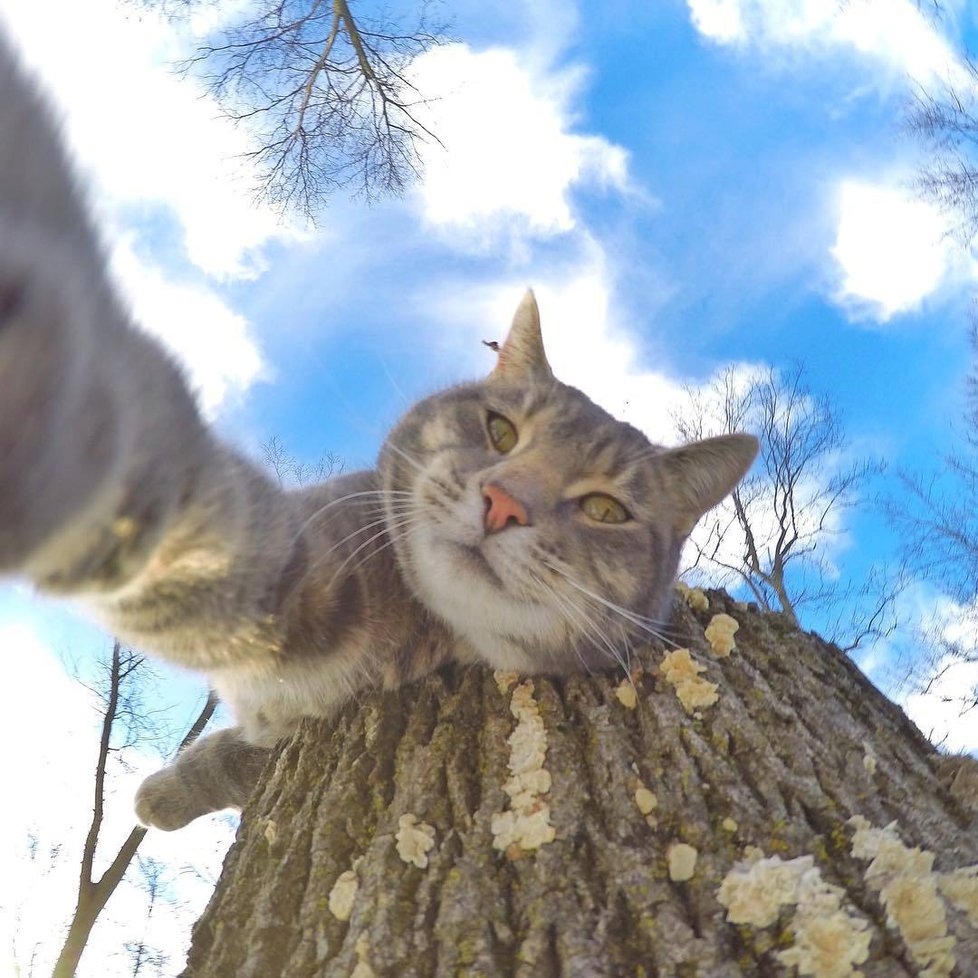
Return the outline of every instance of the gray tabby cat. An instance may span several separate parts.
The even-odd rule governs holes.
[[[205,674],[241,724],[202,739],[140,788],[136,811],[144,823],[172,830],[207,812],[244,803],[268,750],[305,715],[327,715],[360,689],[399,686],[453,659],[528,673],[559,674],[606,667],[667,614],[680,548],[696,520],[725,496],[749,468],[758,447],[751,435],[730,435],[666,451],[553,376],[544,351],[536,302],[526,293],[489,377],[433,395],[410,409],[383,443],[376,470],[356,472],[307,489],[286,491],[205,427],[179,371],[153,341],[134,328],[106,278],[104,261],[48,114],[0,38],[0,511],[0,574],[26,576],[44,593],[73,596],[122,640]]]

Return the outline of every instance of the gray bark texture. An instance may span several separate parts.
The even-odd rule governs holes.
[[[274,756],[243,815],[242,825],[210,905],[195,929],[185,978],[445,978],[449,976],[717,978],[760,976],[971,978],[978,969],[978,878],[963,869],[978,863],[978,839],[968,798],[947,787],[934,750],[911,722],[838,649],[788,624],[784,616],[736,604],[722,592],[708,592],[710,609],[696,612],[678,599],[673,635],[706,669],[701,678],[717,684],[718,702],[688,714],[662,669],[662,648],[642,651],[633,679],[637,700],[632,706],[620,674],[531,679],[552,785],[537,800],[548,805],[555,838],[533,849],[513,843],[495,849],[493,825],[516,804],[503,789],[515,764],[513,692],[522,679],[506,683],[484,668],[454,668],[398,691],[368,695],[331,721],[310,721]],[[751,909],[779,889],[778,866],[803,867],[800,857],[810,857],[809,886],[794,887],[767,918]],[[721,611],[740,622],[733,654],[718,658],[704,639],[704,627]],[[409,862],[398,851],[406,816],[434,831],[428,856]],[[742,887],[739,910],[719,899],[726,876],[753,867],[771,869],[755,892]],[[884,830],[893,845],[875,861],[853,842],[859,824]],[[857,954],[851,932],[831,926],[840,913],[854,925],[867,947]]]

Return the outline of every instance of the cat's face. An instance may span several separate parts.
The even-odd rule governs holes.
[[[558,673],[605,667],[625,658],[627,648],[665,616],[683,541],[697,518],[726,494],[746,472],[756,452],[756,440],[740,434],[668,451],[652,445],[640,431],[613,418],[579,391],[554,379],[544,354],[536,305],[529,292],[519,309],[495,370],[486,380],[453,388],[420,402],[395,427],[382,449],[380,464],[387,501],[388,525],[403,573],[417,598],[470,644],[478,655],[495,668]]]

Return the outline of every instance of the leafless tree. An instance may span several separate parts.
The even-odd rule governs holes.
[[[975,94],[975,86],[978,82],[978,68],[970,58],[962,61],[965,76],[957,81],[947,80],[932,89],[918,89],[907,112],[906,127],[925,146],[927,157],[918,170],[914,186],[923,198],[938,206],[948,218],[952,231],[963,244],[970,245],[978,231],[978,101]]]
[[[95,771],[92,815],[82,852],[76,905],[63,946],[53,972],[54,978],[73,978],[97,918],[125,875],[146,833],[145,827],[134,826],[104,871],[96,878],[94,868],[105,813],[107,773],[110,757],[135,743],[147,730],[148,714],[139,697],[139,676],[145,664],[142,656],[121,646],[117,640],[113,646],[104,683],[94,688],[102,701],[102,719]],[[180,750],[199,736],[213,714],[218,701],[212,693],[180,744]]]
[[[969,405],[955,448],[943,456],[929,473],[906,471],[900,473],[903,493],[887,501],[886,514],[903,543],[906,561],[917,577],[948,597],[955,605],[936,606],[930,618],[918,624],[915,647],[922,652],[907,666],[906,685],[930,693],[954,664],[978,662],[978,642],[965,638],[978,634],[978,365],[969,379]],[[978,704],[978,688],[963,690],[957,701],[963,710]],[[973,312],[972,343],[978,359],[978,308]]]
[[[412,60],[448,38],[445,26],[433,21],[429,2],[412,5],[411,17],[398,17],[385,7],[357,8],[353,0],[261,0],[244,21],[230,25],[202,46],[182,67],[201,74],[226,116],[249,126],[256,140],[256,148],[248,154],[258,173],[260,195],[279,208],[296,210],[312,219],[336,188],[349,188],[368,200],[401,192],[420,174],[420,145],[438,139],[421,118],[427,98],[416,86],[412,72]],[[143,0],[146,6],[161,8],[174,15],[195,5],[194,0]]]
[[[261,460],[275,475],[281,486],[298,486],[322,481],[342,473],[345,467],[344,459],[332,452],[323,452],[315,462],[308,462],[300,459],[287,450],[278,436],[274,435],[261,445]]]
[[[909,472],[900,473],[906,498],[888,502],[887,514],[904,542],[909,562],[916,572],[962,604],[971,603],[978,595],[978,301],[972,311],[971,337],[977,363],[968,381],[968,405],[964,417],[964,428],[954,449],[943,456],[937,469],[928,474]]]
[[[129,956],[132,968],[131,974],[133,978],[148,974],[161,975],[169,957],[166,953],[148,944],[144,933],[139,939],[126,942],[125,948]],[[146,922],[149,922],[158,901],[163,895],[165,884],[165,865],[158,860],[136,854],[140,886],[147,896]]]
[[[11,922],[7,929],[10,938],[9,957],[13,971],[13,978],[32,978],[39,973],[38,957],[42,950],[42,943],[35,935],[25,936],[23,924],[24,914],[23,894],[17,886],[9,885],[0,890],[0,913]],[[32,879],[36,885],[40,880],[49,876],[58,864],[61,856],[62,842],[45,843],[36,832],[30,831],[23,842],[15,843],[9,848],[20,849],[23,858],[30,867]]]
[[[805,384],[803,368],[798,364],[790,370],[724,371],[708,389],[687,389],[688,402],[673,415],[679,432],[687,440],[740,430],[754,431],[761,443],[759,462],[727,500],[691,536],[693,563],[687,570],[711,567],[744,584],[761,608],[780,611],[797,624],[801,608],[835,609],[828,629],[847,651],[889,633],[894,626],[893,602],[903,578],[876,571],[860,584],[842,581],[826,553],[832,539],[844,531],[844,514],[859,504],[863,487],[883,466],[875,459],[847,460],[849,444],[839,415],[827,397],[813,393]]]

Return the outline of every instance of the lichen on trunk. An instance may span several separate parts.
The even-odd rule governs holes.
[[[716,703],[696,707],[660,669],[665,649],[641,652],[630,684],[618,674],[525,680],[474,667],[448,669],[406,689],[365,696],[330,722],[309,720],[275,755],[248,807],[213,900],[194,932],[186,978],[526,976],[549,978],[624,976],[727,978],[808,974],[821,978],[965,975],[978,974],[978,881],[963,869],[978,863],[971,813],[943,787],[935,772],[934,751],[898,708],[886,700],[838,650],[787,623],[710,591],[708,609],[677,608],[674,631],[695,666],[690,679],[716,684]],[[726,656],[714,652],[702,633],[717,612],[737,619],[736,649]]]

